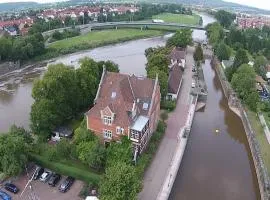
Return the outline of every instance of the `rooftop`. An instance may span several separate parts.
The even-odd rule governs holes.
[[[132,127],[131,128],[131,129],[141,132],[142,130],[145,126],[149,120],[149,118],[144,116],[139,116],[136,120]]]

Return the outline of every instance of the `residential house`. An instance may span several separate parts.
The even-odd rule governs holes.
[[[186,60],[186,49],[184,48],[175,47],[171,52],[169,56],[170,62],[169,68],[173,67],[176,64],[182,68],[183,69],[185,68]]]
[[[183,72],[181,68],[178,64],[174,64],[170,69],[168,81],[168,93],[166,99],[169,100],[175,100],[179,97],[178,96],[182,81]]]
[[[123,135],[127,136],[132,141],[135,156],[142,152],[145,148],[158,123],[160,112],[160,87],[158,81],[158,77],[154,80],[148,78],[132,76],[118,73],[108,72],[104,69],[96,96],[94,106],[86,113],[87,121],[87,128],[92,131],[107,145],[112,141],[119,141]]]

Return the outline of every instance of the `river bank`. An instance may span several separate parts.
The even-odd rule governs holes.
[[[115,44],[122,43],[128,41],[140,39],[160,36],[165,34],[165,31],[151,30],[127,29],[120,29],[116,30],[114,29],[112,30],[94,31],[88,34],[62,40],[53,43],[47,48],[45,53],[41,55],[36,57],[30,61],[26,61],[23,65],[19,67],[11,66],[9,62],[3,63],[1,64],[3,69],[0,72],[0,79],[4,75],[8,75],[14,71],[19,70],[24,70],[30,68],[42,67],[47,65],[47,63],[53,62],[58,57],[77,52],[81,52],[84,50],[90,50],[99,47]]]
[[[251,115],[251,112],[243,107],[240,101],[235,95],[235,94],[225,76],[222,68],[220,63],[218,62],[217,58],[214,57],[212,60],[213,67],[214,67],[217,73],[220,82],[222,86],[223,91],[225,95],[228,100],[228,104],[231,110],[237,114],[240,118],[243,124],[251,153],[253,160],[254,165],[260,190],[260,195],[262,200],[266,200],[269,199],[270,195],[269,186],[269,175],[264,165],[262,158],[260,147],[256,137],[257,134],[254,132],[249,118],[248,115]]]

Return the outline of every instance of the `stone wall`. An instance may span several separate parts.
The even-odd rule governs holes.
[[[270,198],[270,193],[269,176],[266,168],[264,165],[258,142],[256,138],[245,110],[242,105],[240,100],[237,98],[235,93],[232,89],[228,81],[227,80],[223,70],[220,66],[221,66],[219,62],[216,57],[213,57],[211,63],[214,67],[217,74],[221,83],[224,93],[228,100],[229,107],[237,109],[240,117],[244,126],[245,131],[249,145],[255,168],[258,182],[260,190],[261,199],[264,200],[269,200]]]

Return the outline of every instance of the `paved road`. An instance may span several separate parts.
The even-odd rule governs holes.
[[[171,162],[173,156],[176,149],[177,141],[177,135],[180,129],[184,126],[187,116],[187,114],[191,98],[189,94],[190,93],[192,78],[192,66],[194,63],[193,58],[193,54],[194,48],[190,47],[189,46],[186,61],[186,68],[183,76],[183,80],[176,108],[174,112],[170,113],[167,123],[167,127],[166,132],[162,140],[155,156],[153,159],[151,164],[145,174],[144,179],[144,184],[142,192],[138,195],[140,200],[155,200],[161,188]]]

